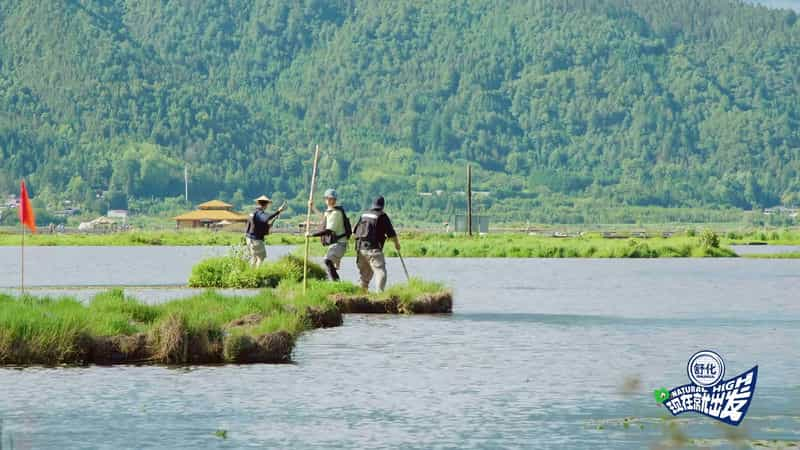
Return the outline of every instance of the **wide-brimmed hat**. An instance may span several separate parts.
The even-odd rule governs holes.
[[[271,199],[264,195],[261,196],[254,200],[257,203],[265,202],[266,203],[271,203],[272,201]]]

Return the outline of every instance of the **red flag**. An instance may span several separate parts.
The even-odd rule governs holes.
[[[21,180],[21,201],[19,209],[19,214],[20,222],[29,228],[32,233],[36,233],[35,214],[30,201],[24,180]]]

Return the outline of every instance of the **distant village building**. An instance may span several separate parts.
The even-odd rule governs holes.
[[[786,215],[795,219],[798,215],[798,210],[797,208],[781,206],[776,206],[778,207],[768,208],[764,209],[763,214],[766,215]]]
[[[106,216],[109,218],[122,220],[123,224],[127,223],[127,221],[129,214],[128,210],[114,209],[116,210],[108,210]]]
[[[248,216],[232,211],[233,205],[217,200],[213,200],[198,205],[198,210],[189,212],[173,218],[178,228],[190,228],[207,227],[224,222],[231,223],[243,223],[248,220]]]
[[[13,194],[9,195],[8,195],[5,202],[5,206],[9,208],[15,208],[19,206],[20,200]]]
[[[466,214],[456,214],[451,216],[448,225],[448,233],[450,229],[451,224],[453,229],[456,233],[464,233],[468,231],[468,222]],[[484,215],[472,215],[472,231],[478,233],[488,233],[490,221],[489,217]]]

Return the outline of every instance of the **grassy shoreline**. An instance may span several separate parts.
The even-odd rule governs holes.
[[[800,259],[800,252],[790,252],[786,253],[761,253],[747,254],[741,255],[741,257],[751,259]]]
[[[593,232],[563,237],[548,235],[532,235],[520,233],[496,233],[468,238],[462,234],[428,233],[417,232],[401,233],[402,252],[405,257],[488,257],[511,258],[645,258],[668,257],[733,257],[737,256],[728,246],[755,243],[762,243],[780,245],[800,245],[800,232],[785,231],[714,234],[717,243],[711,245],[703,238],[707,231],[690,231],[665,237],[658,233],[651,233],[644,236],[620,234],[617,238],[610,238],[597,232]],[[123,232],[111,234],[93,234],[83,235],[71,234],[59,235],[37,234],[26,238],[26,244],[37,246],[82,246],[87,245],[110,246],[228,246],[239,247],[244,243],[241,233],[225,232],[210,232],[206,230],[185,230],[164,232]],[[268,235],[267,245],[302,245],[306,240],[302,236],[287,234]],[[0,234],[0,246],[19,245],[19,235]],[[312,241],[312,255],[321,256],[326,252],[315,237]],[[389,244],[386,250],[387,256],[393,257],[397,254]],[[349,255],[354,256],[353,245],[350,245]],[[782,258],[796,258],[796,252]]]
[[[80,234],[76,233],[56,234],[46,234],[41,231],[36,234],[26,235],[25,240],[26,246],[226,246],[241,245],[244,241],[243,233],[226,231],[213,232],[206,230],[182,230],[180,231],[135,231],[108,233],[96,233]],[[304,242],[304,238],[296,235],[288,234],[274,234],[267,237],[267,245],[298,245]],[[0,246],[20,246],[20,234],[14,234],[0,233]]]
[[[361,295],[355,285],[312,280],[305,295],[300,284],[292,280],[286,280],[273,289],[265,289],[251,296],[224,295],[213,290],[155,305],[147,304],[127,295],[120,288],[101,292],[85,304],[72,297],[45,297],[0,295],[0,365],[113,364],[205,364],[228,363],[274,363],[289,362],[297,335],[312,329],[342,325],[342,313],[357,312],[407,313],[451,312],[453,296],[439,284],[413,280],[405,285],[399,285],[382,294]],[[341,299],[354,297],[367,298],[368,305],[396,304],[400,308],[364,311],[346,308]]]
[[[652,258],[675,257],[737,257],[736,253],[729,248],[720,244],[718,238],[716,242],[709,242],[701,236],[682,236],[643,238],[609,239],[593,234],[564,238],[518,234],[492,234],[467,238],[462,235],[430,234],[406,234],[400,236],[402,256],[407,257],[509,258]],[[315,241],[312,247],[312,254],[316,256],[324,255],[325,249]],[[390,242],[384,249],[387,257],[399,256]],[[347,255],[354,256],[353,244],[348,247]]]

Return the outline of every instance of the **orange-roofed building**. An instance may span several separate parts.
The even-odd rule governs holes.
[[[192,228],[205,227],[225,221],[232,223],[244,223],[248,220],[248,216],[240,214],[232,210],[233,205],[217,200],[213,200],[198,205],[198,210],[190,212],[174,217],[178,228]]]

